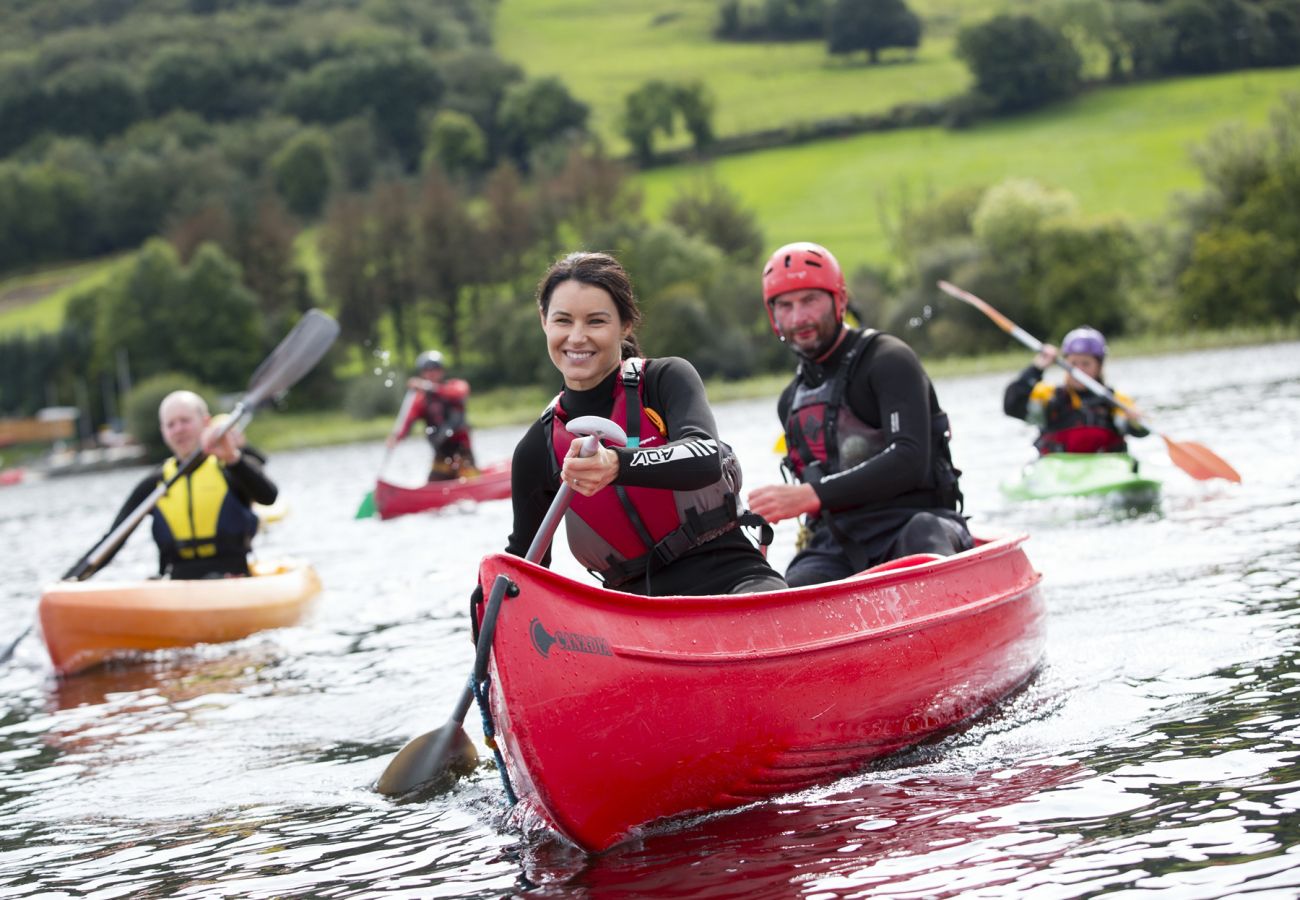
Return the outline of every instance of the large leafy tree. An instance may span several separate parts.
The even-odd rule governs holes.
[[[148,242],[133,263],[105,286],[96,301],[95,368],[99,371],[111,371],[119,348],[128,354],[134,376],[141,377],[168,371],[184,372],[224,390],[234,390],[244,385],[262,354],[261,329],[256,300],[241,282],[239,268],[213,244],[201,246],[188,269],[182,266],[174,248],[160,239]]]
[[[505,150],[516,163],[525,170],[529,168],[533,152],[549,143],[559,141],[569,135],[585,131],[590,107],[573,97],[558,78],[545,77],[511,85],[506,89],[499,111],[499,123]]]
[[[922,33],[921,19],[900,0],[834,0],[828,9],[826,21],[826,33],[829,52],[833,54],[848,54],[860,51],[867,51],[870,63],[878,64],[880,51],[889,48],[916,49],[919,45]]]
[[[1055,100],[1072,96],[1080,89],[1082,61],[1074,47],[1062,33],[1031,16],[1002,14],[980,24],[963,28],[958,34],[956,52],[970,69],[975,79],[975,92],[985,97],[998,112],[1014,112],[1034,108]]]

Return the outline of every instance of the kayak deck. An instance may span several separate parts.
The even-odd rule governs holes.
[[[1153,502],[1158,498],[1162,483],[1138,475],[1138,463],[1131,455],[1120,453],[1101,453],[1089,454],[1055,453],[1042,456],[1026,464],[1015,481],[1005,482],[1000,486],[1004,495],[1013,500],[1032,500],[1065,497],[1083,497],[1116,494],[1127,500]]]
[[[188,580],[159,579],[127,582],[89,581],[56,582],[43,590],[38,610],[43,635],[55,670],[62,675],[71,675],[122,654],[237,640],[261,630],[297,624],[320,589],[320,581],[311,566],[294,560],[278,563],[253,563],[253,577]]]

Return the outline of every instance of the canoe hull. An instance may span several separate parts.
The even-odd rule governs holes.
[[[664,817],[725,809],[832,780],[861,768],[865,763],[957,725],[1021,685],[1039,665],[1046,624],[1039,579],[1015,538],[992,541],[958,556],[869,573],[837,583],[776,593],[714,597],[641,598],[582,585],[508,555],[486,557],[480,573],[485,585],[503,573],[521,589],[501,606],[493,647],[489,698],[509,774],[520,798],[557,831],[588,851],[598,852],[627,838],[640,826]]]
[[[479,502],[508,498],[511,492],[511,464],[507,461],[486,466],[477,477],[433,482],[414,488],[396,485],[382,480],[378,480],[373,494],[376,512],[382,520],[402,515],[440,508],[464,500]]]
[[[1000,485],[1004,495],[1013,500],[1032,500],[1065,497],[1112,497],[1136,503],[1152,504],[1159,499],[1161,482],[1139,476],[1137,460],[1126,454],[1114,453],[1081,454],[1058,453],[1042,456],[1024,466],[1017,480]]]
[[[300,561],[276,564],[254,564],[254,577],[231,579],[58,582],[44,589],[38,608],[42,631],[56,673],[69,676],[121,654],[237,640],[261,630],[293,625],[301,619],[321,586],[314,569]]]

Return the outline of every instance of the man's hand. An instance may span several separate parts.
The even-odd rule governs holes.
[[[242,456],[242,448],[246,442],[243,432],[234,429],[228,430],[218,441],[215,436],[229,417],[225,414],[219,414],[211,419],[205,427],[201,436],[200,443],[204,453],[215,457],[228,466],[237,464]]]
[[[1044,371],[1051,366],[1057,357],[1059,351],[1055,345],[1049,344],[1043,344],[1041,350],[1034,356],[1033,365],[1041,371]]]
[[[772,524],[804,514],[815,514],[820,511],[820,502],[812,486],[807,484],[782,484],[757,487],[748,494],[748,503],[750,510],[758,514]]]

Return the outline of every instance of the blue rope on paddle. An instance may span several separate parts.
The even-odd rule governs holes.
[[[487,691],[491,679],[486,677],[479,683],[471,676],[471,686],[481,714],[485,743],[492,749],[501,778],[504,791],[510,805],[515,805],[518,801],[510,780],[503,756],[495,739],[496,733],[487,696]]]

